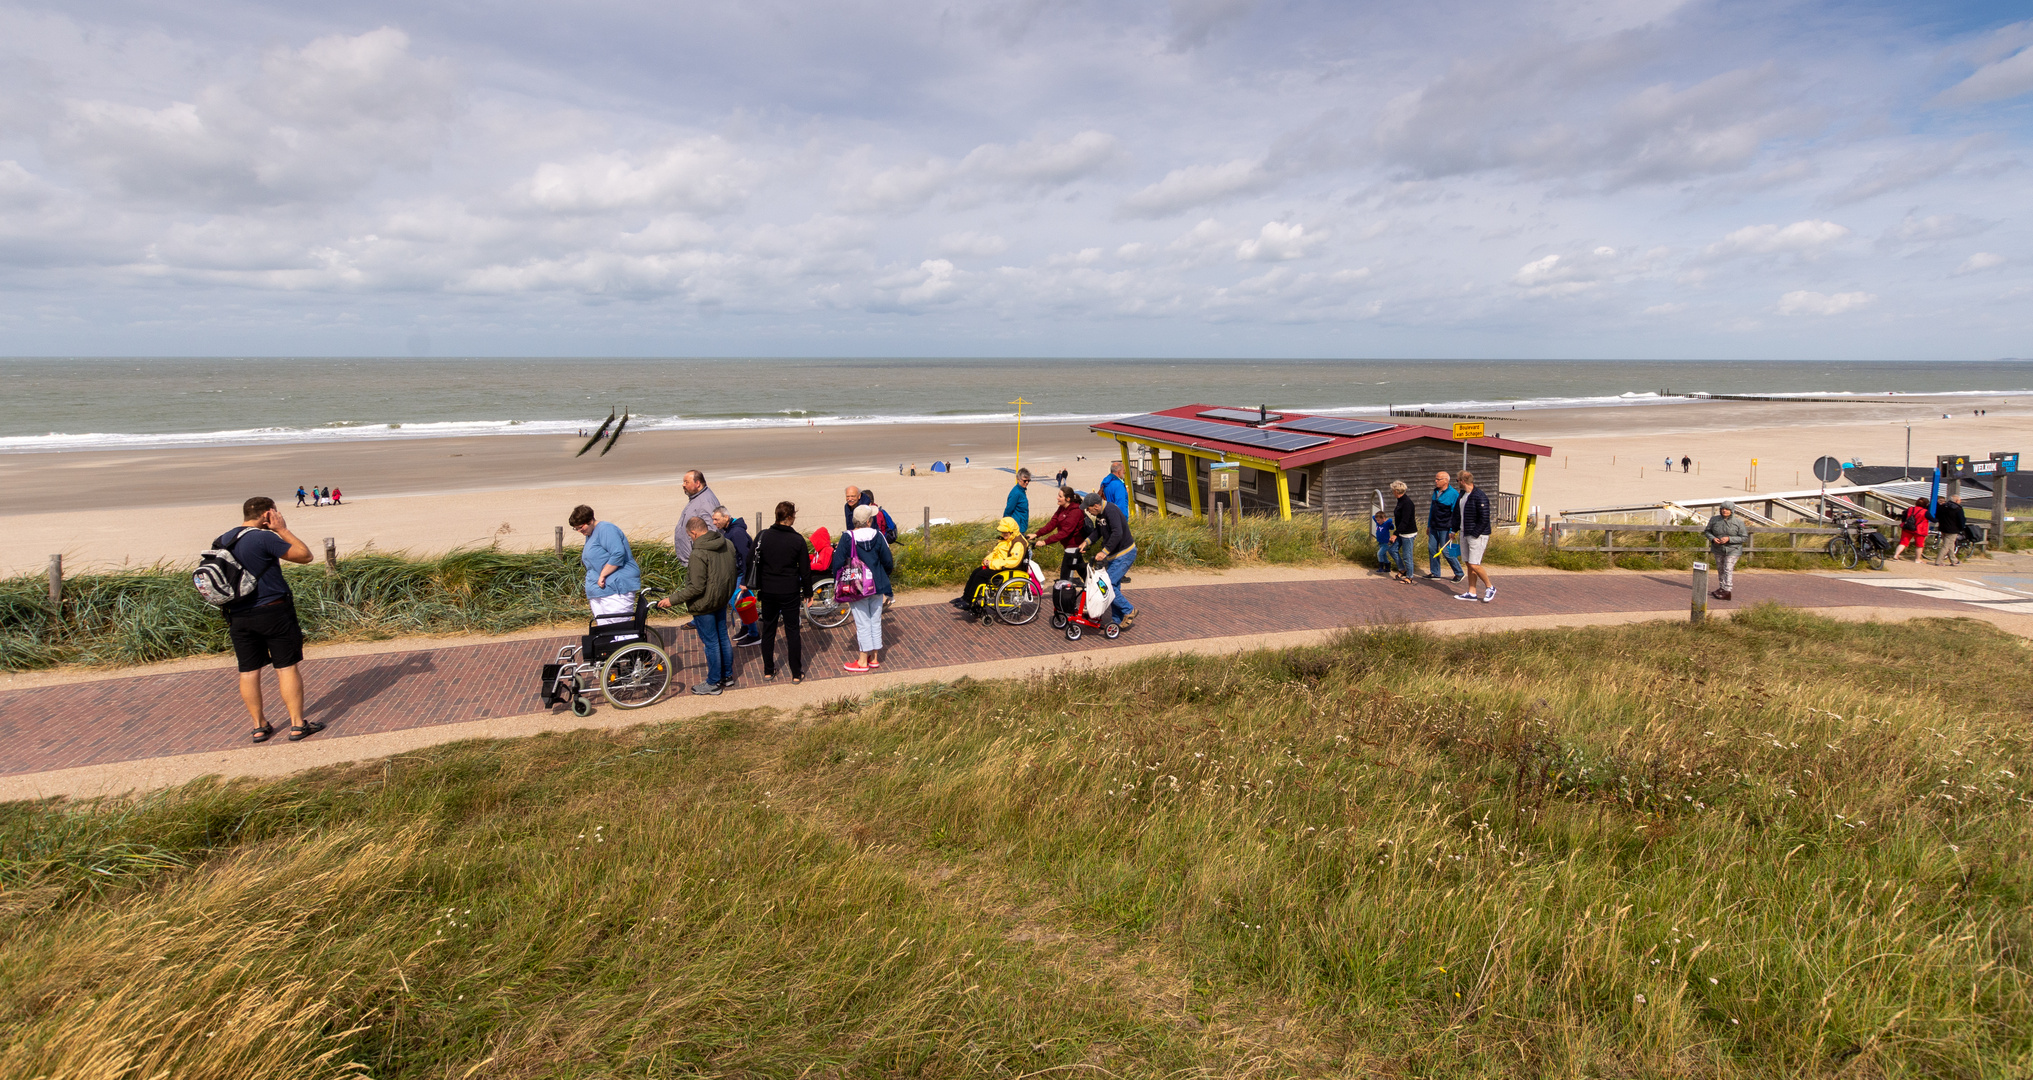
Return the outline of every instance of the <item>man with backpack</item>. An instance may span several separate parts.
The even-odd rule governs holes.
[[[230,597],[221,605],[237,661],[239,694],[255,724],[251,741],[266,742],[275,731],[265,718],[261,681],[261,668],[273,665],[292,726],[287,739],[297,742],[326,728],[324,723],[304,719],[304,692],[299,666],[303,650],[303,635],[288,584],[281,571],[281,563],[310,564],[311,549],[288,529],[272,498],[256,496],[243,503],[243,524],[215,539],[198,575],[211,580],[209,590],[201,579],[200,592],[210,601],[222,584]]]

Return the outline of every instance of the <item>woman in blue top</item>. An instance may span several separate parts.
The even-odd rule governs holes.
[[[641,573],[625,535],[619,527],[609,522],[595,520],[594,511],[584,504],[575,507],[568,520],[569,525],[587,539],[581,553],[585,568],[585,591],[595,619],[602,622],[633,618],[637,592],[641,586]]]

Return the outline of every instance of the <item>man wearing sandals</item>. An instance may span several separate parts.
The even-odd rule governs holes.
[[[273,666],[292,725],[288,738],[295,742],[324,729],[325,723],[304,719],[304,691],[298,665],[302,658],[303,637],[290,588],[281,571],[281,562],[308,564],[313,560],[309,547],[288,529],[272,498],[257,496],[243,503],[243,525],[219,537],[212,546],[228,548],[247,574],[257,581],[254,593],[223,607],[237,662],[240,695],[255,724],[252,741],[267,742],[274,730],[265,718],[261,679],[261,668]]]

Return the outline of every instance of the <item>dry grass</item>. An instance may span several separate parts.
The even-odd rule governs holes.
[[[984,1075],[2021,1076],[2033,1068],[2033,828],[2027,698],[1994,674],[2027,668],[2027,644],[1968,619],[1853,626],[1763,607],[1727,620],[1438,638],[1392,628],[1350,634],[1330,647],[1229,657],[1173,657],[1020,681],[921,685],[788,715],[732,714],[676,726],[459,745],[270,784],[199,785],[134,804],[14,804],[0,809],[0,914],[9,943],[0,973],[0,1074],[325,1076],[613,1076]]]

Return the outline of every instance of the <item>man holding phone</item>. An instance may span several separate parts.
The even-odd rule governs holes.
[[[264,743],[274,733],[264,714],[260,676],[262,667],[273,665],[292,726],[288,738],[295,742],[324,729],[325,723],[304,719],[304,691],[298,666],[302,658],[303,636],[290,589],[281,571],[281,562],[308,564],[313,560],[309,547],[289,530],[273,500],[259,495],[243,503],[243,525],[215,539],[214,548],[227,548],[257,584],[254,593],[223,607],[238,666],[240,695],[255,724],[251,741]]]

